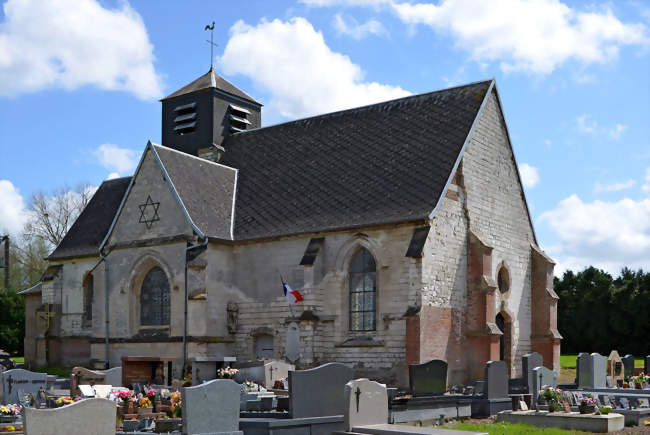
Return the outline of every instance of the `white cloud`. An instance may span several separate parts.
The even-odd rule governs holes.
[[[114,174],[119,176],[119,173],[130,173],[135,167],[137,163],[137,156],[135,151],[125,148],[121,148],[113,144],[102,144],[93,153],[104,167],[109,170],[116,171],[109,175],[109,179]]]
[[[142,99],[155,98],[161,96],[161,82],[153,67],[154,58],[152,45],[141,17],[127,2],[119,2],[120,8],[107,9],[95,0],[9,0],[4,5],[4,20],[0,24],[0,95],[11,96],[52,87],[73,90],[86,85],[93,85],[102,89],[127,91]]]
[[[523,185],[528,188],[532,188],[538,183],[540,179],[539,175],[538,168],[532,166],[526,163],[519,164],[519,170],[521,177]]]
[[[544,142],[547,147],[550,147],[552,143],[550,139],[546,139]]]
[[[362,39],[370,35],[383,36],[388,34],[387,31],[379,21],[372,19],[360,25],[354,18],[349,18],[347,22],[345,18],[340,14],[336,14],[333,23],[334,27],[338,35],[346,35],[358,40]]]
[[[4,235],[6,231],[13,237],[16,237],[22,230],[27,216],[26,205],[23,198],[11,181],[7,180],[0,180],[0,197],[2,201],[2,205],[0,208],[0,235]]]
[[[627,266],[633,269],[642,268],[647,269],[650,262],[650,198],[637,201],[626,198],[614,202],[596,201],[589,203],[584,202],[575,194],[563,200],[552,210],[545,212],[540,216],[539,221],[548,225],[559,240],[559,245],[552,254],[561,264],[556,273],[568,268],[579,270],[590,265],[604,269],[616,275],[622,267]]]
[[[628,181],[620,183],[616,183],[608,185],[603,185],[598,182],[595,183],[594,188],[594,193],[609,192],[614,192],[631,188],[636,185],[636,181],[632,179],[628,180]]]
[[[628,128],[626,125],[620,124],[616,124],[616,126],[611,129],[610,128],[609,134],[612,138],[618,140],[621,136],[624,131]]]
[[[112,172],[108,175],[107,180],[108,180],[117,179],[115,178],[120,178],[120,174],[116,172]]]
[[[598,123],[596,121],[590,120],[590,116],[586,114],[577,117],[577,123],[578,131],[585,133],[592,134],[596,133],[598,127]]]
[[[314,29],[310,22],[303,18],[298,17],[286,22],[276,19],[272,21],[263,20],[256,26],[251,26],[240,20],[231,27],[231,35],[220,61],[225,74],[244,74],[271,94],[270,111],[292,118],[350,108],[405,96],[411,94],[400,87],[365,81],[362,69],[347,56],[333,51],[325,43],[322,33]]]
[[[332,6],[337,5],[378,7],[388,3],[403,22],[414,25],[420,24],[427,25],[436,31],[451,35],[459,47],[467,51],[472,59],[481,64],[488,62],[498,62],[503,72],[520,71],[542,74],[548,74],[567,61],[576,60],[584,65],[609,62],[617,57],[620,49],[626,46],[648,46],[650,42],[646,25],[642,23],[625,23],[615,16],[609,7],[605,6],[585,12],[570,7],[558,0],[497,0],[487,1],[465,0],[443,0],[438,3],[411,3],[392,0],[302,0],[302,2],[314,6]]]
[[[650,168],[649,166],[646,170],[645,179],[645,183],[646,184],[642,185],[642,190],[643,192],[650,193]]]

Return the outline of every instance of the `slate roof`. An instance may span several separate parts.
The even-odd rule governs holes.
[[[54,251],[47,259],[51,260],[91,255],[98,255],[98,248],[109,228],[132,177],[125,177],[116,179],[104,181],[100,186],[65,236]]]
[[[226,151],[222,163],[239,170],[235,216],[235,240],[245,240],[427,219],[441,197],[492,80],[457,87],[239,133],[227,138],[223,145]]]
[[[178,193],[193,223],[206,235],[222,239],[232,239],[232,218],[234,194],[237,180],[237,170],[220,164],[215,163],[159,145],[151,144],[153,148],[158,155],[174,187]]]
[[[161,100],[162,101],[179,96],[196,92],[206,89],[213,88],[220,90],[224,92],[247,100],[261,106],[261,103],[258,102],[250,96],[216,73],[212,67],[207,73],[185,86],[169,95]]]

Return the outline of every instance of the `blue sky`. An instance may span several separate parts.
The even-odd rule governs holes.
[[[85,183],[97,185],[110,176],[130,175],[147,141],[160,142],[160,99],[207,71],[210,65],[209,34],[203,26],[215,20],[215,67],[219,73],[264,104],[264,125],[489,78],[496,78],[540,245],[558,262],[557,270],[576,269],[592,264],[616,273],[622,265],[650,269],[650,0],[609,2],[494,0],[486,3],[467,0],[326,0],[221,2],[199,1],[170,1],[10,0],[3,3],[0,26],[0,231],[18,232],[25,217],[25,210],[32,192]]]

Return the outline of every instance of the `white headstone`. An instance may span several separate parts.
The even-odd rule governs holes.
[[[78,387],[81,392],[82,396],[87,397],[95,397],[95,391],[91,385],[79,385]]]
[[[110,393],[112,389],[112,385],[94,385],[93,388],[95,392],[95,397],[100,398],[107,398]]]
[[[87,435],[91,433],[95,435],[115,435],[116,412],[117,408],[115,402],[104,399],[86,399],[60,408],[46,409],[25,408],[23,412],[24,434],[29,435],[35,434],[42,435]]]
[[[273,388],[275,381],[285,379],[288,377],[288,372],[295,370],[295,366],[293,364],[289,364],[282,361],[270,361],[264,365],[264,378],[265,384],[263,385],[267,388]]]
[[[351,431],[355,427],[388,423],[388,400],[386,386],[382,384],[363,378],[348,382],[345,386],[344,393],[345,402],[344,419],[344,426],[346,431]]]
[[[287,359],[291,362],[296,362],[300,357],[300,330],[298,325],[294,321],[288,325],[286,336],[286,355]]]

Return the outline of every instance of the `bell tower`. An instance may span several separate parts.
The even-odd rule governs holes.
[[[261,126],[261,104],[216,73],[212,67],[207,73],[182,88],[162,99],[162,145],[190,154],[196,155],[217,149],[223,151],[222,144],[227,136],[259,127]]]

